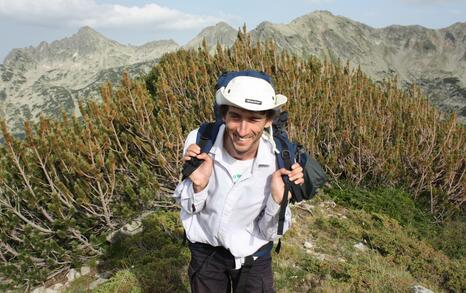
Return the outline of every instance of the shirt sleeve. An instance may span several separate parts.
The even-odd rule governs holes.
[[[190,179],[187,178],[180,183],[179,183],[175,189],[173,196],[176,200],[187,213],[191,214],[200,212],[204,208],[207,197],[209,185],[201,191],[196,194],[193,189],[193,185]],[[183,154],[185,154],[188,147],[192,144],[196,142],[196,140],[198,129],[191,131],[187,138],[183,150]]]
[[[259,216],[258,221],[259,230],[264,238],[269,241],[273,241],[281,237],[283,235],[278,235],[278,229],[279,215],[280,205],[273,200],[272,195],[270,195],[267,201],[266,206]],[[290,228],[291,224],[291,213],[290,206],[288,205],[285,212],[285,218],[283,230],[283,234]]]

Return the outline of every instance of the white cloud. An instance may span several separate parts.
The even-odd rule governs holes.
[[[405,2],[408,3],[425,5],[436,4],[453,4],[462,3],[466,3],[466,1],[464,0],[401,0],[401,2]]]
[[[18,0],[12,1],[4,0],[0,0],[0,17],[7,17],[21,23],[48,26],[60,26],[62,25],[71,27],[88,25],[97,28],[142,28],[154,30],[160,29],[167,30],[180,30],[201,28],[223,20],[217,17],[193,15],[177,10],[155,4],[146,4],[142,6],[126,6],[114,4],[99,4],[94,0]]]

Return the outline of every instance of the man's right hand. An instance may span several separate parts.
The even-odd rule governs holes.
[[[183,158],[185,162],[188,161],[195,157],[199,159],[204,161],[189,177],[193,184],[193,189],[195,193],[197,193],[205,189],[208,184],[210,176],[211,176],[213,167],[213,160],[208,154],[204,153],[200,153],[201,151],[199,145],[195,144],[191,144],[188,148]]]

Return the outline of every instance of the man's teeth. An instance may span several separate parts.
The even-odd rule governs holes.
[[[242,138],[238,136],[235,137],[240,141],[244,141],[249,139],[249,137],[244,137]]]

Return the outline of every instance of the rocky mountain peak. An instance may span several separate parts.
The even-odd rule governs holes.
[[[198,35],[184,46],[186,48],[198,48],[202,43],[203,39],[207,39],[206,40],[209,46],[214,48],[218,41],[222,45],[229,47],[233,44],[237,36],[237,30],[236,30],[228,24],[224,22],[220,22],[215,25],[207,27],[201,31]]]
[[[317,10],[299,17],[293,20],[292,23],[297,22],[310,22],[308,21],[314,22],[319,21],[324,22],[328,22],[333,20],[334,19],[339,18],[330,12],[325,10]]]
[[[328,11],[322,10],[318,10],[320,11],[315,11],[297,18],[290,22],[289,26],[301,27],[301,29],[310,29],[316,31],[324,31],[330,29],[337,31],[353,30],[354,29],[371,30],[372,28],[364,24],[350,19],[342,16],[335,15]]]
[[[3,64],[8,67],[14,67],[21,71],[23,71],[29,68],[30,64],[34,63],[33,62],[33,59],[26,49],[20,49],[16,48],[12,50],[11,50],[7,56],[5,57],[4,62]]]
[[[102,51],[108,47],[117,47],[122,45],[115,41],[111,40],[107,38],[90,27],[86,26],[79,29],[79,31],[70,37],[65,39],[53,42],[52,45],[56,50],[69,50],[77,52],[81,55],[85,55],[92,54],[99,50]]]
[[[218,22],[214,27],[217,29],[224,29],[228,30],[235,29],[228,24],[228,23],[221,21],[222,22]]]
[[[69,114],[79,115],[78,99],[93,97],[98,97],[99,88],[104,81],[118,83],[124,71],[128,72],[131,76],[139,76],[150,71],[159,58],[165,53],[175,51],[180,47],[172,40],[164,40],[151,42],[141,46],[124,45],[109,39],[88,26],[82,28],[71,36],[50,43],[41,42],[38,46],[12,50],[5,60],[5,64],[0,66],[0,116],[5,119],[12,133],[22,133],[24,119],[36,121],[41,114],[51,117],[59,117],[64,109]]]
[[[89,42],[89,41],[110,42],[114,42],[88,26],[84,26],[79,29],[78,32],[71,36],[69,39],[74,39],[76,40]]]
[[[77,33],[79,35],[87,35],[85,34],[92,35],[101,35],[91,27],[89,26],[84,26],[80,28],[79,29]]]

